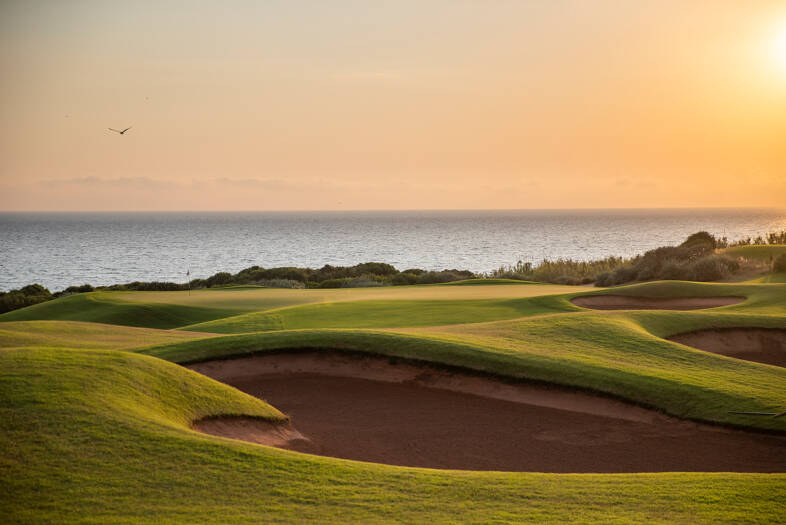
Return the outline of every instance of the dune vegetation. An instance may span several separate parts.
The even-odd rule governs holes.
[[[193,291],[96,291],[63,297],[0,315],[0,482],[5,523],[132,523],[290,523],[294,522],[449,523],[773,523],[781,521],[786,498],[786,474],[674,472],[625,474],[560,474],[434,470],[374,464],[304,454],[198,433],[191,429],[192,422],[210,416],[242,416],[284,422],[287,416],[268,403],[178,365],[230,357],[296,350],[358,352],[463,368],[515,380],[557,384],[621,399],[677,417],[786,435],[786,418],[737,416],[728,411],[786,411],[786,369],[699,350],[667,340],[672,335],[704,329],[753,327],[786,330],[786,284],[655,282],[603,289],[497,281],[493,283],[339,289],[224,288]],[[744,298],[735,305],[684,312],[661,310],[591,310],[571,303],[576,296],[613,295],[643,298]]]

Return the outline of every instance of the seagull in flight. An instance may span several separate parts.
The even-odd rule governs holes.
[[[131,127],[129,127],[125,129],[121,131],[121,130],[114,129],[112,128],[107,128],[110,130],[118,133],[121,135],[125,134],[127,131],[131,129]]]

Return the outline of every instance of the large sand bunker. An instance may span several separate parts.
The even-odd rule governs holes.
[[[268,401],[291,417],[291,425],[276,426],[249,418],[214,418],[194,424],[197,431],[320,455],[388,464],[449,469],[560,472],[738,471],[743,472],[786,472],[786,437],[751,433],[677,420],[647,409],[592,394],[536,384],[505,382],[483,375],[384,358],[349,354],[311,352],[265,355],[191,365],[192,369]]]
[[[778,366],[786,367],[786,329],[740,328],[724,328],[703,330],[679,334],[669,337],[669,340],[699,349],[735,358]]]
[[[742,297],[694,297],[664,298],[616,295],[590,295],[586,296],[575,297],[570,301],[575,305],[586,308],[602,310],[642,310],[646,309],[667,310],[688,310],[712,308],[740,303],[746,299]]]

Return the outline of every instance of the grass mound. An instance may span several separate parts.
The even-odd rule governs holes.
[[[132,327],[127,327],[75,321],[16,321],[0,323],[0,348],[29,347],[96,349],[127,349],[209,336],[211,334],[201,334],[183,331],[173,331]]]
[[[117,301],[113,295],[100,292],[95,292],[64,297],[0,315],[0,322],[11,321],[56,320],[79,321],[152,328],[167,329],[206,321],[236,314],[235,310],[155,303],[134,303]]]
[[[217,333],[236,333],[291,329],[320,328],[367,328],[441,325],[488,321],[567,311],[571,308],[525,299],[443,301],[361,301],[324,303],[250,313],[183,327],[187,330]]]

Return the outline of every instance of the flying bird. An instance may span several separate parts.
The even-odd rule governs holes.
[[[121,131],[121,130],[114,129],[112,128],[107,128],[110,130],[118,133],[122,135],[132,128],[130,127],[129,127],[125,129]]]

